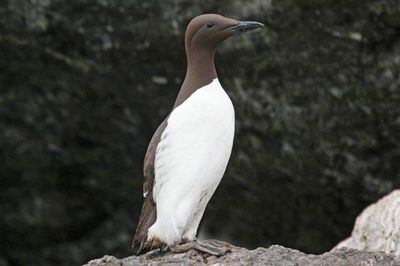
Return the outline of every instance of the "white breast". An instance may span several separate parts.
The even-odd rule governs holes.
[[[216,78],[212,83],[197,90],[183,103],[172,112],[168,120],[167,126],[162,135],[156,152],[155,165],[155,182],[153,194],[157,207],[157,219],[155,223],[149,230],[149,238],[156,237],[160,240],[170,245],[180,242],[182,238],[193,239],[205,208],[221,179],[226,168],[231,152],[234,134],[234,111],[232,103]]]

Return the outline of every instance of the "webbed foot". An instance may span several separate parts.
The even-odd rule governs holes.
[[[201,240],[196,240],[189,242],[180,244],[170,247],[170,250],[175,253],[182,253],[192,249],[208,254],[213,255],[218,257],[226,254],[232,250],[232,246],[228,243],[221,241],[213,239],[209,239],[211,240],[207,240],[199,241]]]

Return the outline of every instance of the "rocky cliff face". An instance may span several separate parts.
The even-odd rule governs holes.
[[[103,258],[90,261],[86,266],[123,266],[150,265],[154,266],[159,265],[167,265],[171,266],[186,265],[227,265],[231,266],[248,265],[289,266],[319,266],[323,265],[332,266],[396,266],[400,265],[400,258],[382,253],[376,252],[369,252],[346,248],[339,249],[319,255],[308,255],[296,250],[291,249],[276,245],[266,248],[258,248],[254,250],[248,250],[244,248],[234,247],[231,253],[218,258],[213,256],[209,257],[204,257],[196,251],[190,251],[186,253],[178,254],[166,253],[168,254],[157,256],[149,256],[143,255],[138,257],[134,256],[128,257],[124,259],[120,259],[110,256],[104,256]]]

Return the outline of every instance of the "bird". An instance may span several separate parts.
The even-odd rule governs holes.
[[[255,21],[240,21],[215,14],[202,14],[192,19],[187,26],[185,34],[185,49],[187,61],[186,75],[172,109],[156,130],[149,143],[144,160],[144,174],[143,193],[144,201],[132,244],[139,254],[153,250],[170,250],[174,252],[182,252],[190,249],[194,249],[214,255],[222,255],[228,251],[229,247],[221,245],[221,241],[201,241],[196,239],[197,230],[207,204],[218,186],[225,172],[232,151],[235,127],[235,114],[233,105],[229,97],[219,82],[214,62],[217,46],[226,39],[238,33],[256,29],[265,25]]]

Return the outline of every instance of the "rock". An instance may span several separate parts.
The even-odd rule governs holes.
[[[182,265],[255,265],[284,266],[320,266],[324,265],[335,266],[344,266],[353,265],[366,266],[370,265],[379,266],[396,266],[400,265],[400,258],[379,252],[360,251],[355,249],[343,248],[338,249],[319,255],[308,255],[296,250],[277,245],[273,245],[268,248],[258,248],[254,250],[249,250],[239,247],[234,247],[231,253],[218,258],[214,256],[206,257],[202,256],[202,254],[192,250],[188,252],[179,254],[165,253],[167,254],[155,254],[151,255],[145,254],[138,257],[134,256],[120,259],[110,256],[104,256],[103,258],[90,261],[84,266],[118,266],[149,265],[155,266],[158,265],[171,265],[169,266]]]
[[[351,236],[337,245],[335,248],[348,247],[368,251],[380,251],[398,256],[400,256],[400,190],[396,190],[368,207],[358,216]]]

